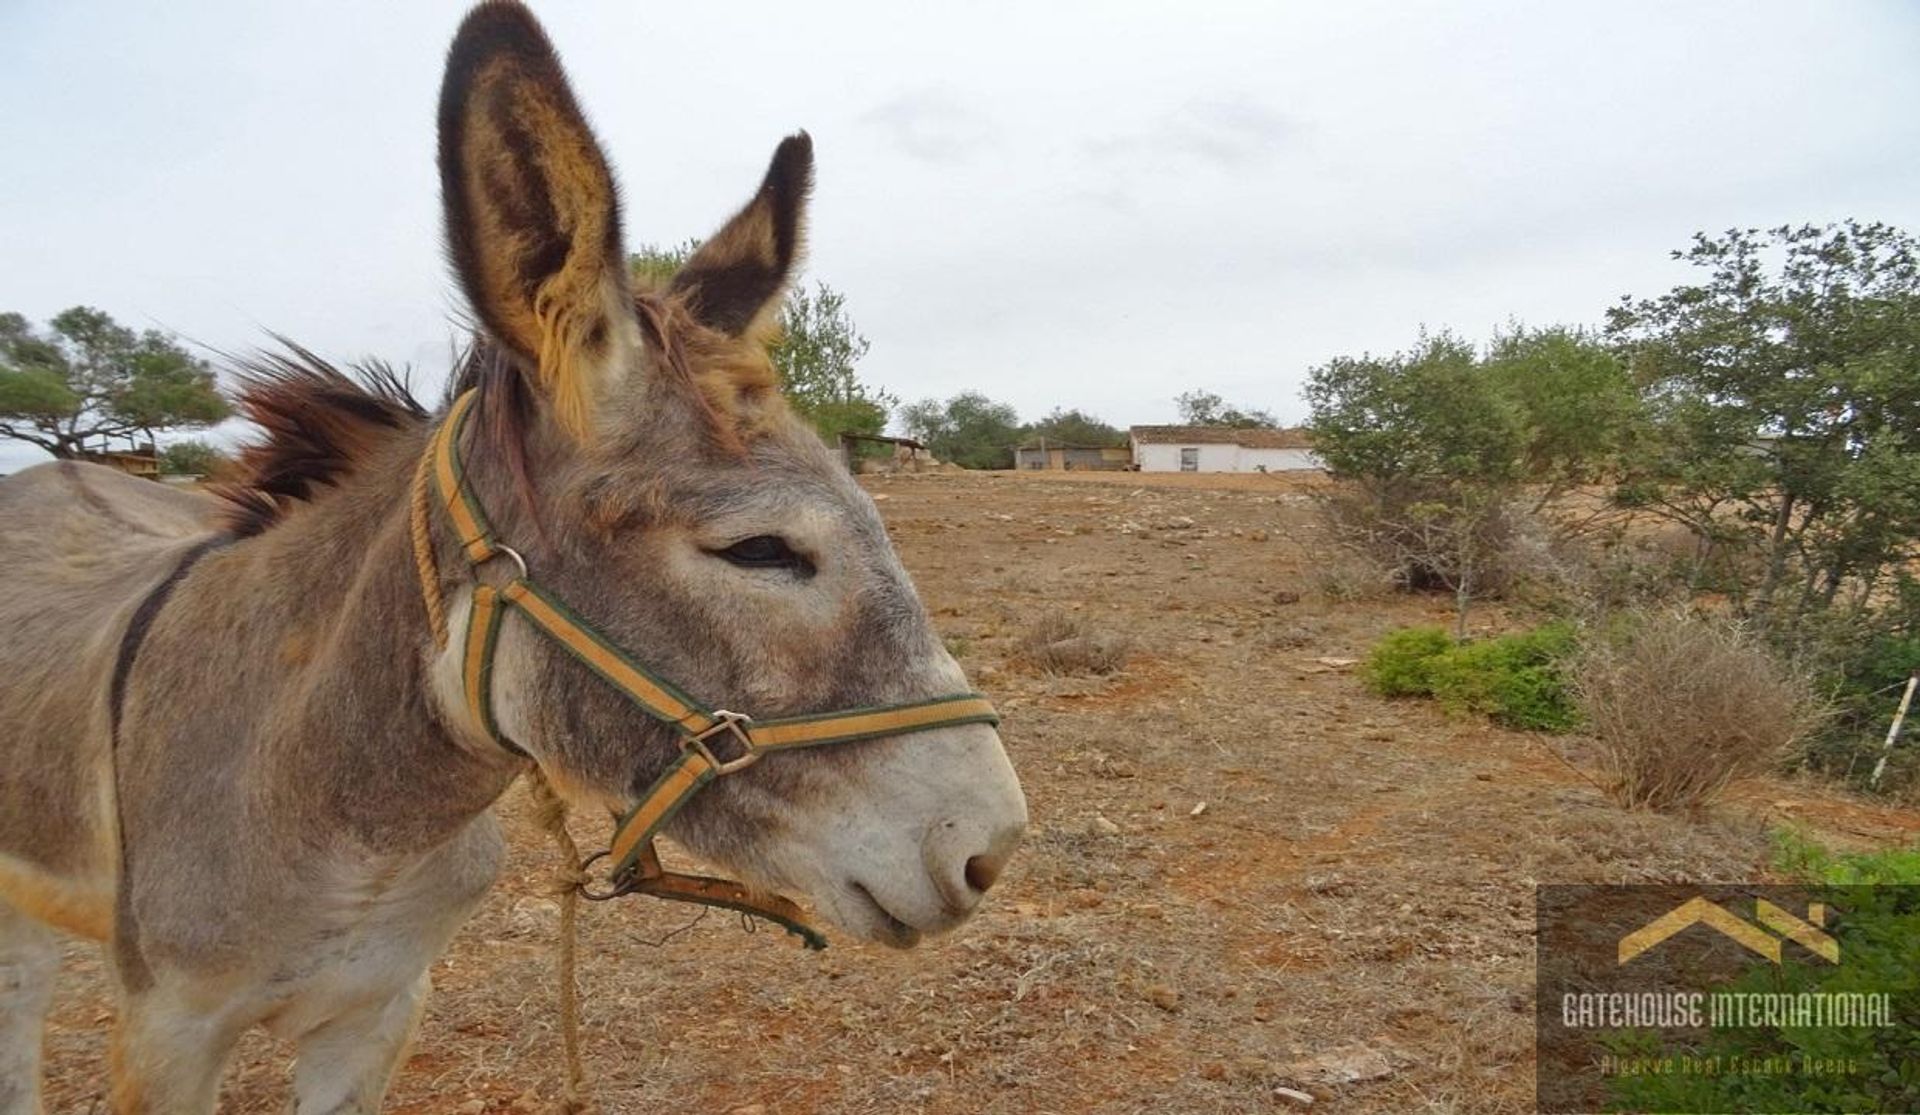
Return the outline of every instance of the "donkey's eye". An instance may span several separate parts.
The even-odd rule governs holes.
[[[715,553],[735,565],[748,568],[773,568],[790,569],[804,576],[812,575],[812,563],[792,549],[784,539],[770,534],[747,538]]]

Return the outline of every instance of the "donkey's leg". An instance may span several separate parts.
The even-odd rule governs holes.
[[[54,931],[20,913],[0,898],[0,1115],[33,1115],[40,1111],[41,1061],[44,1017],[50,1003],[60,960],[59,940]]]
[[[335,1018],[297,1038],[293,1110],[299,1115],[373,1115],[378,1112],[394,1072],[404,1056],[422,1014],[431,986],[430,975],[424,971],[414,982],[385,1002],[372,1004]]]
[[[112,1110],[117,1115],[208,1115],[215,1111],[219,1081],[245,1022],[172,990],[156,988],[137,994],[123,993],[119,1017],[111,1041]]]

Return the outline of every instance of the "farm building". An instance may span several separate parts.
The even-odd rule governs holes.
[[[1015,467],[1020,470],[1067,470],[1082,471],[1105,470],[1126,470],[1132,466],[1132,454],[1128,446],[1088,446],[1045,441],[1015,448]]]
[[[160,475],[160,463],[156,447],[151,441],[143,445],[131,445],[125,450],[115,450],[108,448],[81,451],[79,459],[112,468],[130,475],[152,479],[158,479]]]
[[[1298,429],[1240,429],[1223,427],[1137,426],[1130,428],[1133,467],[1149,472],[1275,472],[1321,470],[1325,467],[1312,450],[1308,432]]]

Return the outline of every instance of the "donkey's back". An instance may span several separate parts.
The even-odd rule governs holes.
[[[110,688],[128,624],[143,599],[173,572],[183,555],[211,533],[211,501],[94,465],[60,462],[35,467],[0,482],[0,632],[0,833],[0,901],[86,936],[105,938],[110,928],[114,863]]]

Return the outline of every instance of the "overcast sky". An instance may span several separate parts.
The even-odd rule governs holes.
[[[1685,274],[1666,257],[1696,230],[1859,217],[1920,229],[1920,12],[1911,2],[1504,4],[1316,3],[718,4],[569,0],[537,6],[623,184],[628,245],[706,235],[750,194],[780,136],[807,127],[820,160],[808,273],[839,287],[872,347],[862,375],[907,401],[977,388],[1035,418],[1055,405],[1081,406],[1119,425],[1173,420],[1175,395],[1197,387],[1298,420],[1305,371],[1334,355],[1404,348],[1424,323],[1482,338],[1505,321],[1594,323],[1619,295],[1659,293]],[[80,302],[226,350],[261,344],[273,329],[342,360],[371,355],[414,365],[423,386],[442,383],[459,302],[441,259],[432,129],[441,58],[464,4],[384,1],[134,4],[0,0],[0,303],[38,320]],[[0,470],[27,458],[0,448]]]

